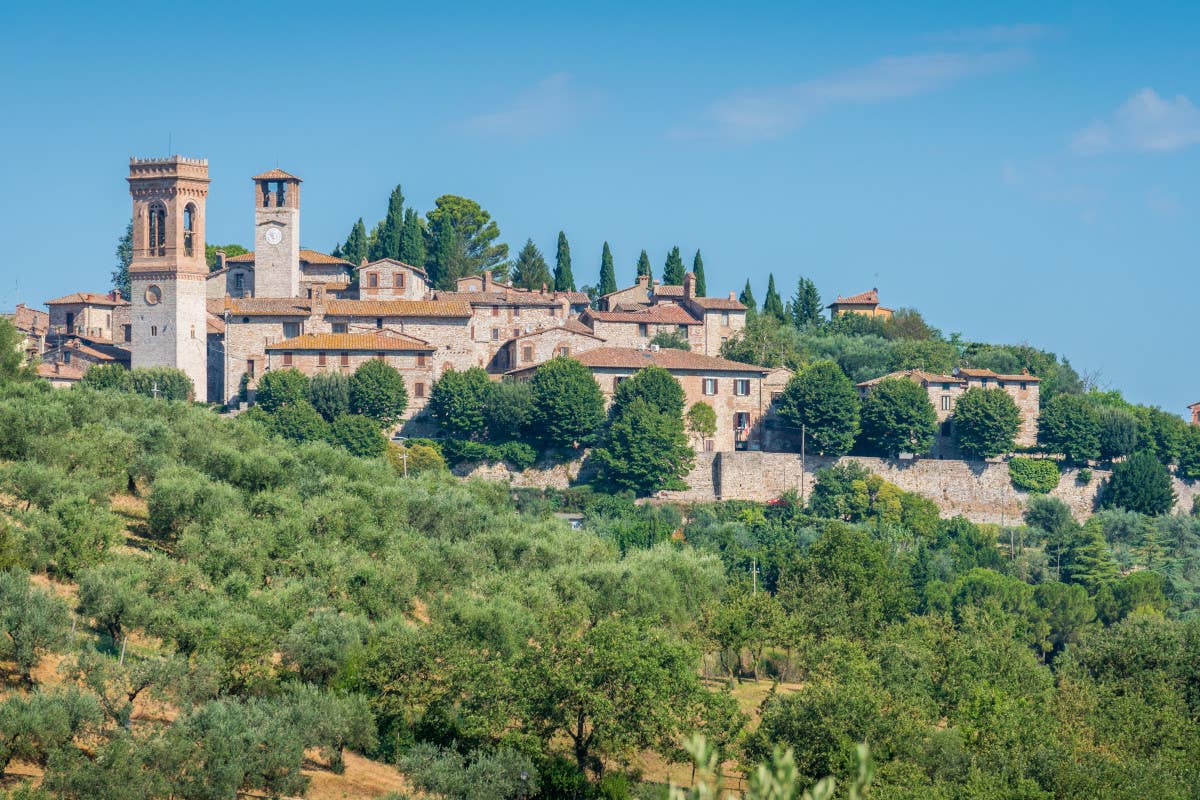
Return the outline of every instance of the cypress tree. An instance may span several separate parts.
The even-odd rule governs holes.
[[[559,291],[575,291],[575,281],[573,277],[569,244],[564,232],[560,231],[558,235],[556,258],[556,265],[554,271],[554,290]]]
[[[704,265],[699,248],[694,256],[692,272],[695,278],[695,293],[697,297],[706,297],[706,282],[704,270]]]
[[[668,254],[664,267],[663,276],[663,283],[667,285],[682,285],[684,276],[684,266],[681,258],[679,246],[675,246]]]
[[[426,259],[425,231],[421,220],[415,209],[406,209],[404,213],[404,220],[399,249],[397,257],[402,262],[419,267],[424,267]]]
[[[447,226],[442,234],[435,239],[435,250],[429,264],[428,270],[431,282],[435,288],[446,290],[454,290],[458,277],[462,277],[463,266],[460,251],[457,242],[456,233],[453,226]]]
[[[741,303],[747,307],[747,319],[751,318],[757,313],[757,303],[752,291],[752,288],[749,279],[747,279],[745,286],[738,299]]]
[[[819,324],[821,319],[821,303],[819,294],[815,285],[810,279],[801,276],[798,281],[796,292],[790,305],[791,316],[793,325],[799,329],[804,329]]]
[[[763,303],[763,313],[773,316],[781,322],[785,321],[785,317],[784,310],[781,298],[777,291],[772,273],[769,278],[767,293]]]
[[[340,246],[340,257],[351,263],[357,268],[361,262],[368,254],[368,236],[361,216],[354,225],[345,242]]]
[[[639,257],[637,264],[637,270],[636,274],[638,277],[645,275],[652,279],[652,272],[650,263],[647,252],[643,249]]]
[[[514,286],[531,290],[540,290],[543,285],[550,285],[552,280],[548,266],[542,254],[529,238],[518,255],[512,270],[512,281]]]
[[[389,200],[387,213],[383,221],[379,222],[369,255],[370,260],[374,261],[383,258],[399,259],[405,219],[404,198],[401,186],[397,185],[392,192]]]
[[[613,260],[610,248],[608,243],[604,242],[602,254],[599,283],[597,290],[598,294],[602,296],[617,291]]]

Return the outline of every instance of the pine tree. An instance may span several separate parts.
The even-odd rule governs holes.
[[[368,254],[368,238],[363,220],[361,216],[354,225],[346,240],[338,249],[341,258],[351,263],[357,268],[361,262]]]
[[[602,254],[599,283],[597,293],[602,296],[617,291],[613,260],[610,248],[608,243],[604,242]]]
[[[796,292],[790,305],[790,315],[793,325],[800,330],[819,325],[821,321],[821,303],[819,294],[815,285],[810,279],[801,276],[798,281]]]
[[[518,254],[512,270],[512,281],[514,286],[531,290],[539,290],[545,285],[549,285],[552,281],[548,266],[542,254],[530,238]]]
[[[378,225],[369,255],[371,262],[384,258],[399,259],[405,219],[404,198],[401,186],[397,185],[392,192],[389,200],[387,213],[384,219]]]
[[[666,285],[682,285],[684,276],[684,266],[682,261],[679,247],[675,245],[669,253],[666,260],[663,273],[663,283]]]
[[[454,290],[458,277],[462,277],[464,268],[461,249],[457,244],[456,233],[452,227],[448,227],[446,231],[435,239],[435,249],[427,268],[433,287],[445,290]]]
[[[777,291],[772,273],[769,278],[767,293],[763,303],[763,313],[773,316],[781,322],[785,321],[785,317],[784,310],[781,298]]]
[[[639,257],[637,264],[637,271],[636,273],[638,277],[644,275],[652,279],[652,272],[650,263],[647,252],[643,249]]]
[[[411,208],[405,210],[403,228],[401,236],[400,247],[397,257],[402,262],[419,267],[423,267],[427,258],[424,226],[416,210]]]
[[[738,299],[747,309],[747,320],[751,319],[757,312],[757,303],[752,291],[752,288],[749,279],[747,279],[745,286]]]
[[[706,297],[706,282],[704,270],[704,265],[699,248],[694,257],[692,270],[695,280],[695,295],[698,297]]]
[[[573,277],[569,244],[564,232],[560,231],[558,235],[556,258],[556,265],[554,271],[554,290],[559,291],[575,291],[575,281]]]

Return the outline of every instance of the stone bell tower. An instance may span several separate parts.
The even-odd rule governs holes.
[[[255,205],[254,292],[256,297],[271,298],[285,298],[298,297],[300,290],[300,273],[299,200],[301,179],[277,168],[253,177]]]
[[[130,159],[128,180],[133,204],[133,227],[131,276],[131,367],[171,366],[185,372],[192,379],[195,401],[207,401],[207,346],[205,232],[205,204],[209,182],[207,160],[174,156],[166,158]]]

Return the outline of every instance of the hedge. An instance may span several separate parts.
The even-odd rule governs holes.
[[[513,441],[497,445],[458,439],[446,439],[441,442],[442,455],[451,466],[464,461],[479,461],[490,462],[505,461],[518,470],[523,470],[532,466],[536,460],[537,454],[533,447],[522,442]]]
[[[1060,477],[1058,466],[1055,461],[1044,459],[1034,459],[1019,457],[1014,457],[1009,462],[1009,473],[1011,482],[1015,488],[1033,493],[1044,494],[1048,493],[1058,485]]]

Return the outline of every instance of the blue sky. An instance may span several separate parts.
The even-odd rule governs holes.
[[[670,246],[703,250],[711,295],[740,288],[748,276],[761,300],[770,271],[786,294],[801,273],[814,279],[826,299],[878,286],[886,305],[916,307],[941,329],[984,341],[1026,342],[1064,354],[1102,385],[1177,412],[1200,397],[1194,352],[1195,302],[1190,286],[1200,248],[1200,4],[760,4],[745,9],[736,4],[338,4],[212,2],[187,4],[26,4],[0,17],[0,246],[4,255],[0,307],[43,301],[71,291],[106,289],[114,244],[128,217],[127,158],[176,152],[210,159],[209,240],[248,244],[253,231],[249,175],[277,165],[303,177],[303,246],[329,251],[359,215],[374,224],[396,182],[421,211],[443,192],[472,196],[492,212],[514,252],[528,236],[550,255],[559,228],[568,232],[579,282],[595,283],[602,241],[611,242],[620,282],[629,282],[642,247],[659,270]]]

